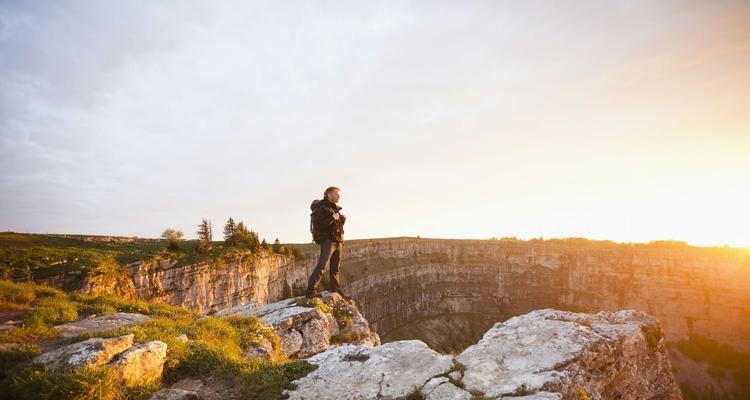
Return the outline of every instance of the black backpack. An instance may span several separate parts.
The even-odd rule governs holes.
[[[313,216],[317,208],[322,200],[320,199],[315,199],[312,203],[310,207],[312,211],[310,215],[310,231],[312,235],[313,242],[319,244],[322,242],[323,236],[321,232],[315,227],[314,220]]]

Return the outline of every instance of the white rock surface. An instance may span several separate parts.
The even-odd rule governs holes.
[[[105,339],[101,338],[94,338],[61,347],[42,354],[33,359],[32,362],[46,365],[49,369],[56,369],[60,368],[69,369],[98,366],[106,364],[117,355],[128,349],[133,345],[134,334],[123,335],[123,336]]]
[[[432,377],[446,373],[452,369],[452,356],[441,355],[432,350],[419,340],[407,340],[388,343],[374,347],[347,345],[337,347],[309,358],[308,361],[319,366],[315,371],[293,382],[297,387],[293,390],[284,390],[290,399],[394,399],[406,396],[419,390]]]
[[[425,398],[425,400],[471,400],[472,397],[470,393],[457,387],[450,382],[446,382],[441,384],[429,392],[429,393]]]
[[[644,313],[630,310],[592,314],[576,313],[545,309],[531,312],[494,325],[478,343],[467,349],[455,358],[467,367],[462,379],[466,390],[479,392],[488,397],[527,395],[543,391],[560,394],[564,398],[575,398],[579,386],[585,390],[591,400],[612,398],[631,399],[649,398],[680,399],[681,395],[672,375],[664,340],[664,334],[656,320]]]
[[[342,333],[348,334],[352,338],[359,339],[347,341],[369,346],[380,345],[380,339],[377,333],[370,331],[368,323],[353,304],[348,303],[337,293],[324,292],[321,300],[333,309],[344,313],[348,318],[339,320],[335,316],[336,312],[326,313],[315,307],[307,305],[305,297],[297,297],[259,306],[255,304],[239,306],[217,312],[214,316],[224,317],[231,316],[252,316],[257,317],[272,326],[281,338],[283,351],[286,356],[296,358],[305,358],[326,350],[331,346],[331,338]]]
[[[259,303],[256,301],[252,301],[245,304],[240,305],[223,309],[213,314],[212,316],[219,317],[227,316],[231,315],[248,316],[252,315],[251,313],[254,309],[258,307]]]
[[[58,325],[54,327],[60,334],[64,338],[71,338],[86,333],[99,332],[116,328],[132,326],[148,321],[152,318],[146,315],[134,313],[116,313],[114,314],[108,314],[100,315],[95,317]]]
[[[425,385],[421,388],[421,392],[423,396],[427,396],[438,386],[444,383],[449,382],[449,379],[441,376],[442,377],[436,377],[429,379]]]

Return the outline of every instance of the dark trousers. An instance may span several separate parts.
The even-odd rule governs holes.
[[[328,239],[324,239],[321,244],[320,256],[316,265],[309,279],[307,289],[308,294],[314,293],[322,277],[322,274],[330,259],[329,278],[330,276],[330,286],[329,290],[333,292],[340,290],[339,273],[340,260],[343,254],[343,243],[339,242],[333,242]]]

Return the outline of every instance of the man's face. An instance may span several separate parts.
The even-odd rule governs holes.
[[[334,203],[336,203],[338,202],[340,197],[340,193],[339,190],[334,190],[328,193],[328,200]]]

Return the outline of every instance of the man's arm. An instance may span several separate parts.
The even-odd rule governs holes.
[[[321,206],[316,209],[314,213],[315,224],[324,230],[329,229],[334,225],[335,221],[333,214],[329,208]]]

